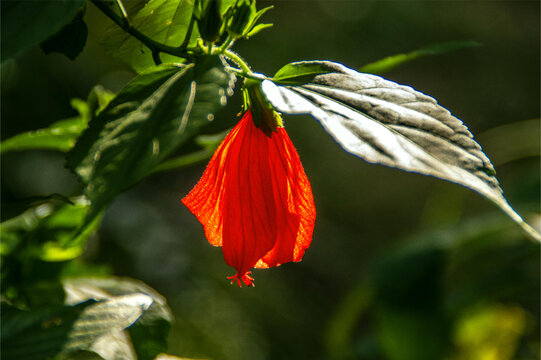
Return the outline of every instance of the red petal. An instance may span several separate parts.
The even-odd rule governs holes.
[[[203,225],[208,241],[215,246],[222,246],[226,263],[237,269],[241,279],[252,267],[264,268],[276,266],[291,261],[300,261],[306,249],[310,245],[315,219],[315,209],[310,185],[300,162],[298,155],[285,130],[280,128],[269,137],[254,125],[250,112],[247,113],[219,146],[209,163],[199,183],[182,201]]]

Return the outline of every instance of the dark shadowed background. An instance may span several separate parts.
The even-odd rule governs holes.
[[[285,126],[298,151],[312,186],[318,214],[312,244],[301,262],[269,270],[254,270],[256,288],[239,289],[225,281],[235,271],[224,263],[221,250],[209,245],[198,222],[179,201],[197,183],[206,163],[153,176],[117,198],[83,258],[90,263],[109,265],[112,274],[141,279],[166,296],[176,318],[170,338],[170,353],[191,358],[240,359],[534,359],[539,358],[539,247],[528,240],[516,225],[495,206],[469,190],[436,179],[369,164],[344,152],[309,116],[285,117]],[[276,8],[265,15],[265,22],[273,22],[275,26],[234,47],[256,71],[270,75],[288,62],[299,60],[333,60],[355,68],[387,56],[407,52],[436,43],[459,40],[477,41],[482,45],[418,59],[384,74],[387,79],[410,86],[431,96],[465,122],[496,167],[498,178],[511,205],[533,225],[540,227],[540,163],[539,159],[540,73],[540,6],[538,1],[313,1],[272,1]],[[98,40],[110,22],[89,2],[85,17],[90,29],[85,51],[73,62],[58,54],[45,55],[38,47],[2,68],[2,139],[73,115],[70,98],[85,98],[96,83],[116,92],[136,74],[104,52]],[[43,151],[11,153],[2,158],[2,203],[8,203],[27,196],[57,193],[69,195],[80,190],[75,176],[63,167],[63,154]],[[241,102],[238,92],[203,133],[213,133],[235,126]],[[259,8],[272,2],[258,2]]]

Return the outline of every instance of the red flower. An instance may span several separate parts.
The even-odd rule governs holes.
[[[242,287],[242,282],[247,286],[253,285],[253,279],[250,275],[250,268],[269,268],[293,261],[300,261],[310,244],[315,220],[315,208],[310,185],[296,151],[284,128],[278,126],[272,131],[265,132],[254,124],[250,110],[248,110],[240,121],[221,143],[209,163],[201,179],[194,188],[182,201],[203,225],[207,239],[213,246],[222,246],[225,262],[236,269],[238,273],[228,278]]]

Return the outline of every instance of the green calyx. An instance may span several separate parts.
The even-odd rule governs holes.
[[[261,89],[261,82],[256,80],[246,79],[243,88],[245,108],[251,111],[253,120],[256,126],[264,132],[267,136],[271,136],[272,132],[276,131],[276,128],[283,127],[282,117],[277,113],[265,97]]]

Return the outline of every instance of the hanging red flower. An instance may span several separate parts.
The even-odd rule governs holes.
[[[226,263],[236,269],[237,273],[229,278],[232,283],[237,282],[240,288],[243,282],[247,287],[253,285],[253,279],[250,275],[250,268],[269,268],[293,261],[300,261],[310,244],[315,220],[315,208],[310,185],[296,151],[284,128],[276,125],[274,129],[256,125],[249,109],[219,146],[210,161],[201,179],[194,188],[182,201],[203,225],[207,239],[213,246],[221,246]],[[278,121],[280,117],[273,112]]]

